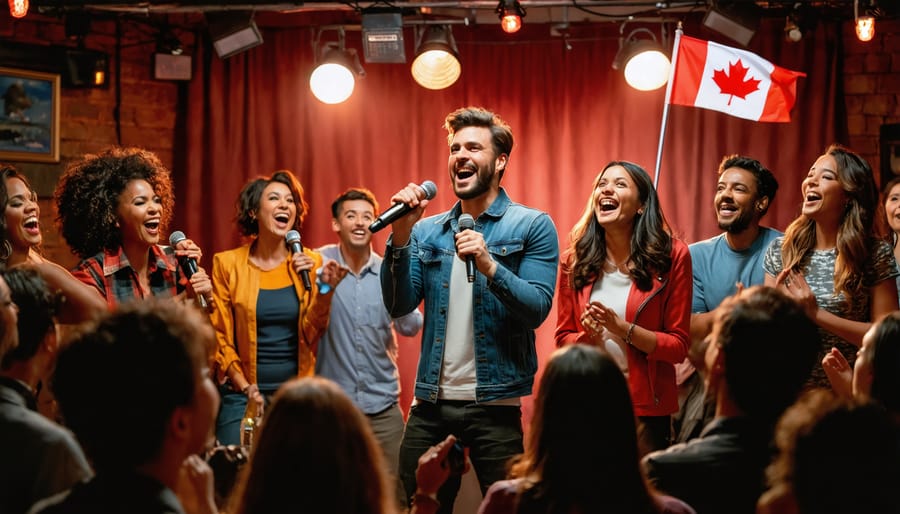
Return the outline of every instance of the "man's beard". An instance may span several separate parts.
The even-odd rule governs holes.
[[[729,222],[717,222],[720,229],[732,234],[737,234],[742,232],[747,229],[753,220],[753,214],[750,212],[742,211],[742,213],[736,218]]]
[[[469,189],[461,191],[454,188],[456,196],[460,199],[467,200],[480,196],[490,190],[491,185],[491,181],[495,173],[495,165],[492,161],[487,167],[486,171],[482,168],[478,168],[475,173],[476,179],[474,183]]]

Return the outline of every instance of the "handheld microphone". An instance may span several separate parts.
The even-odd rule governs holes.
[[[286,243],[291,250],[292,254],[302,253],[303,249],[299,232],[295,230],[290,230],[285,236]],[[301,278],[304,287],[307,291],[311,291],[312,288],[310,278],[309,270],[301,270],[300,273]]]
[[[368,228],[372,234],[384,228],[413,210],[413,207],[405,203],[398,202],[381,214]],[[426,199],[430,199],[434,198],[437,192],[437,187],[433,181],[425,181],[418,187]]]
[[[189,279],[199,270],[198,266],[194,258],[186,257],[180,257],[178,260],[183,273]],[[186,235],[181,231],[176,231],[170,234],[169,242],[172,247],[174,247],[179,243],[187,239]],[[206,309],[208,308],[208,303],[206,299],[203,295],[198,295],[198,300],[201,308]]]
[[[475,224],[474,219],[470,214],[464,213],[458,219],[458,227],[460,231],[469,229],[470,230],[474,230]],[[471,283],[475,281],[475,271],[476,269],[473,255],[466,255],[466,262],[467,280]]]

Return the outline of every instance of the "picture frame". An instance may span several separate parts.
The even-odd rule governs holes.
[[[0,114],[0,162],[59,162],[60,148],[60,75],[56,74],[11,68],[0,67],[0,99],[4,105]]]

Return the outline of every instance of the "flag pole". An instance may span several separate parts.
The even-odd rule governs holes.
[[[677,62],[680,38],[683,32],[682,27],[682,22],[679,21],[676,28],[669,79],[667,83],[663,113],[659,138],[654,177],[654,188],[658,189],[659,176],[666,129],[673,83]]]

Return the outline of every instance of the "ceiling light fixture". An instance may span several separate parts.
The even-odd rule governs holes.
[[[223,12],[206,12],[205,16],[216,53],[221,58],[226,58],[263,44],[263,38],[253,19],[254,11],[225,11]]]
[[[643,91],[655,90],[665,85],[668,79],[671,64],[661,45],[657,41],[656,37],[653,32],[646,28],[639,28],[631,31],[627,37],[621,37],[625,24],[620,29],[619,50],[612,64],[613,69],[623,71],[626,81],[631,87]],[[643,33],[649,34],[650,39],[641,39],[636,36]]]
[[[327,42],[321,45],[318,62],[319,63],[310,76],[310,87],[315,97],[326,104],[335,104],[344,102],[352,95],[355,85],[355,77],[365,77],[365,72],[360,63],[358,54],[355,49],[345,49],[345,30],[341,27],[338,31],[338,42]]]
[[[862,10],[864,15],[860,16],[859,7],[859,0],[854,0],[854,8],[855,28],[858,39],[862,42],[867,42],[873,39],[875,31],[875,18],[869,13],[867,9]]]
[[[29,5],[29,0],[8,0],[9,7],[11,16],[17,18],[21,18],[27,15]]]
[[[815,31],[818,24],[820,15],[816,8],[807,3],[799,2],[795,2],[791,10],[787,15],[785,22],[784,33],[786,41],[793,42],[800,42],[804,36]]]
[[[444,89],[455,83],[461,74],[461,68],[458,52],[450,25],[430,25],[421,31],[417,45],[416,56],[411,67],[411,72],[414,79],[419,85],[428,89],[437,90]]]
[[[792,16],[787,16],[784,31],[786,41],[794,42],[798,42],[803,38],[803,34],[796,22],[794,20]]]
[[[746,47],[755,34],[760,25],[763,9],[754,2],[728,3],[723,2],[719,4],[714,3],[707,12],[702,21],[704,26],[723,35],[728,37]]]
[[[507,33],[514,33],[521,29],[522,25],[522,18],[526,15],[526,11],[521,5],[518,0],[500,0],[495,12],[499,15],[502,30]]]

